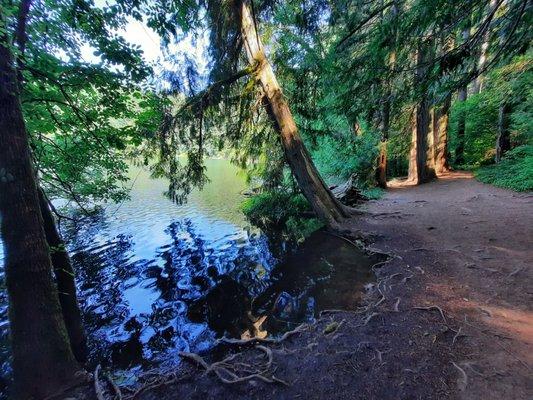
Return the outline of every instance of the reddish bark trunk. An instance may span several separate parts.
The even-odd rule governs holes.
[[[437,108],[435,116],[434,134],[435,140],[435,171],[437,175],[450,171],[449,163],[448,140],[449,117],[449,113],[451,105],[451,97],[449,94],[445,99],[442,105]]]
[[[426,90],[422,90],[420,94],[420,100],[415,107],[415,111],[413,119],[411,148],[409,162],[409,172],[408,179],[415,184],[419,184],[427,182],[435,177],[435,172],[429,144],[430,106]],[[427,62],[430,57],[428,44],[421,44],[418,49],[416,58],[417,68],[415,74],[415,87],[419,87],[424,84],[427,72]]]

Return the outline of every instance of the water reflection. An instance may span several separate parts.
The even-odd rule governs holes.
[[[276,263],[268,248],[266,237],[243,230],[238,236],[227,236],[223,239],[209,240],[200,235],[198,226],[189,218],[171,222],[164,231],[167,237],[151,259],[140,259],[135,253],[133,235],[119,235],[103,245],[78,247],[72,258],[78,273],[81,304],[85,322],[89,334],[92,362],[124,369],[134,366],[151,366],[176,354],[173,350],[204,351],[211,347],[216,336],[227,335],[238,336],[250,326],[251,297],[261,293],[268,284],[269,272]],[[82,229],[78,228],[75,237],[80,237],[82,243],[88,232],[106,230],[105,217]]]
[[[228,161],[211,159],[206,165],[210,181],[201,192],[193,191],[187,204],[179,206],[162,196],[167,184],[164,180],[154,180],[142,169],[131,169],[131,179],[135,181],[130,201],[110,207],[84,223],[67,227],[65,234],[75,267],[83,316],[89,339],[91,368],[98,363],[111,367],[126,379],[139,370],[161,364],[178,362],[177,350],[203,352],[212,348],[216,338],[224,335],[235,337],[276,335],[304,321],[312,321],[323,308],[355,308],[359,302],[363,286],[371,277],[370,266],[380,258],[365,255],[349,243],[323,232],[317,232],[283,262],[279,262],[284,247],[248,224],[239,210],[243,198],[240,193],[246,188],[245,178]],[[5,290],[0,290],[0,359],[4,373],[8,371],[7,324]]]

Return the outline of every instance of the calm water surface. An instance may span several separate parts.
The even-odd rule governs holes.
[[[320,310],[332,308],[356,308],[365,283],[371,279],[370,266],[381,258],[366,255],[347,242],[324,232],[317,232],[295,251],[286,251],[286,244],[270,241],[266,235],[249,224],[239,209],[246,186],[244,175],[226,160],[207,160],[207,171],[210,181],[202,191],[194,191],[185,205],[176,205],[161,194],[167,189],[167,181],[151,179],[147,170],[135,167],[129,172],[133,185],[130,200],[118,205],[111,205],[91,220],[63,229],[77,273],[80,301],[89,337],[91,366],[99,363],[116,371],[116,378],[128,380],[140,370],[178,362],[177,352],[181,350],[199,352],[211,350],[216,338],[224,335],[236,337],[275,335],[315,318]],[[0,360],[4,376],[9,373],[9,353],[7,345],[7,303],[3,282],[0,292]]]

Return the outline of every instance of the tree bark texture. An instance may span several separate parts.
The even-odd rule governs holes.
[[[449,162],[448,140],[449,118],[449,113],[451,105],[451,95],[448,95],[440,106],[436,108],[434,123],[434,155],[435,159],[434,163],[435,167],[435,171],[437,175],[450,171]]]
[[[483,36],[483,41],[481,46],[479,58],[477,68],[480,73],[475,80],[473,84],[472,90],[472,94],[477,94],[481,92],[484,78],[483,74],[487,61],[488,52],[490,44],[491,34],[491,30],[492,24],[489,24]],[[498,4],[498,0],[491,0],[488,6],[487,15],[489,15],[493,13]]]
[[[461,109],[458,115],[457,136],[457,141],[455,151],[455,164],[461,165],[465,162],[464,155],[465,140],[466,120],[465,112]],[[458,89],[457,102],[465,102],[467,98],[467,87],[465,86]]]
[[[35,176],[31,163],[28,139],[20,103],[17,73],[13,63],[13,58],[8,37],[4,33],[0,38],[0,196],[1,231],[6,252],[5,261],[6,283],[9,300],[9,317],[13,359],[12,363],[14,378],[13,397],[19,399],[44,398],[75,379],[75,373],[80,370],[71,350],[55,285],[53,281],[50,255],[44,232]]]
[[[390,123],[391,102],[392,96],[391,80],[387,80],[385,84],[386,86],[381,113],[381,124],[380,128],[381,134],[381,140],[379,148],[380,152],[378,158],[376,173],[376,181],[378,186],[382,188],[387,188],[387,151]],[[390,69],[394,70],[396,63],[396,51],[392,50],[389,55],[388,64]],[[399,6],[395,1],[391,7],[391,18],[393,19],[397,18],[399,11]],[[394,44],[396,47],[397,37],[397,32],[394,32]]]
[[[431,121],[430,110],[430,106],[426,90],[420,90],[420,101],[416,104],[413,117],[411,146],[409,162],[409,168],[408,179],[415,184],[419,184],[427,182],[435,177],[435,172],[433,164],[432,149],[430,148],[429,127]],[[429,45],[424,43],[419,45],[416,57],[415,87],[418,88],[424,85],[425,78],[428,70],[427,66],[430,55]]]
[[[75,283],[75,272],[64,243],[57,229],[55,221],[49,205],[42,189],[38,189],[40,207],[44,225],[45,236],[50,249],[50,254],[61,307],[65,324],[74,356],[80,362],[85,362],[87,359],[87,344],[77,297],[77,291]]]
[[[500,162],[503,155],[511,148],[510,133],[509,126],[510,128],[510,113],[511,109],[510,104],[504,103],[499,106],[498,132],[496,143],[495,161],[496,163]]]
[[[466,126],[466,116],[462,109],[458,116],[457,141],[455,151],[455,164],[459,165],[464,163],[465,132]],[[466,85],[458,89],[457,100],[459,102],[465,102],[468,96],[467,85]],[[462,37],[463,43],[467,41],[470,37],[470,27],[466,27],[462,33]]]
[[[389,134],[392,91],[390,82],[385,82],[386,88],[381,111],[381,121],[380,125],[381,137],[379,148],[380,151],[377,162],[376,175],[376,181],[379,187],[383,188],[387,188],[387,149]],[[396,56],[395,52],[392,52],[389,57],[389,64],[393,70],[394,68]]]
[[[256,28],[256,22],[248,0],[237,2],[241,32],[248,61],[251,65],[256,66],[256,78],[261,85],[265,94],[269,111],[272,118],[280,135],[286,159],[297,182],[300,189],[319,218],[331,227],[335,227],[348,216],[346,209],[332,194],[317,171],[299,133],[290,109],[272,68],[266,56]]]

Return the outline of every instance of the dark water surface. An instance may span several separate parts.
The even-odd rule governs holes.
[[[120,205],[112,205],[91,220],[64,230],[77,274],[80,301],[89,338],[91,367],[99,363],[116,371],[115,379],[130,380],[140,370],[179,362],[177,355],[178,350],[201,352],[211,350],[217,337],[225,335],[235,337],[276,335],[306,321],[312,321],[322,309],[339,308],[353,309],[358,305],[364,284],[371,279],[371,265],[381,260],[378,256],[368,256],[349,243],[325,232],[316,232],[293,252],[285,244],[271,242],[267,236],[247,222],[239,209],[246,186],[244,176],[226,160],[209,160],[207,173],[211,180],[201,192],[194,191],[185,205],[176,205],[162,195],[167,188],[167,181],[150,179],[148,172],[132,167],[131,178],[135,183],[129,200]],[[7,338],[7,299],[1,274],[0,307],[0,355],[1,371],[4,376],[9,373]]]

